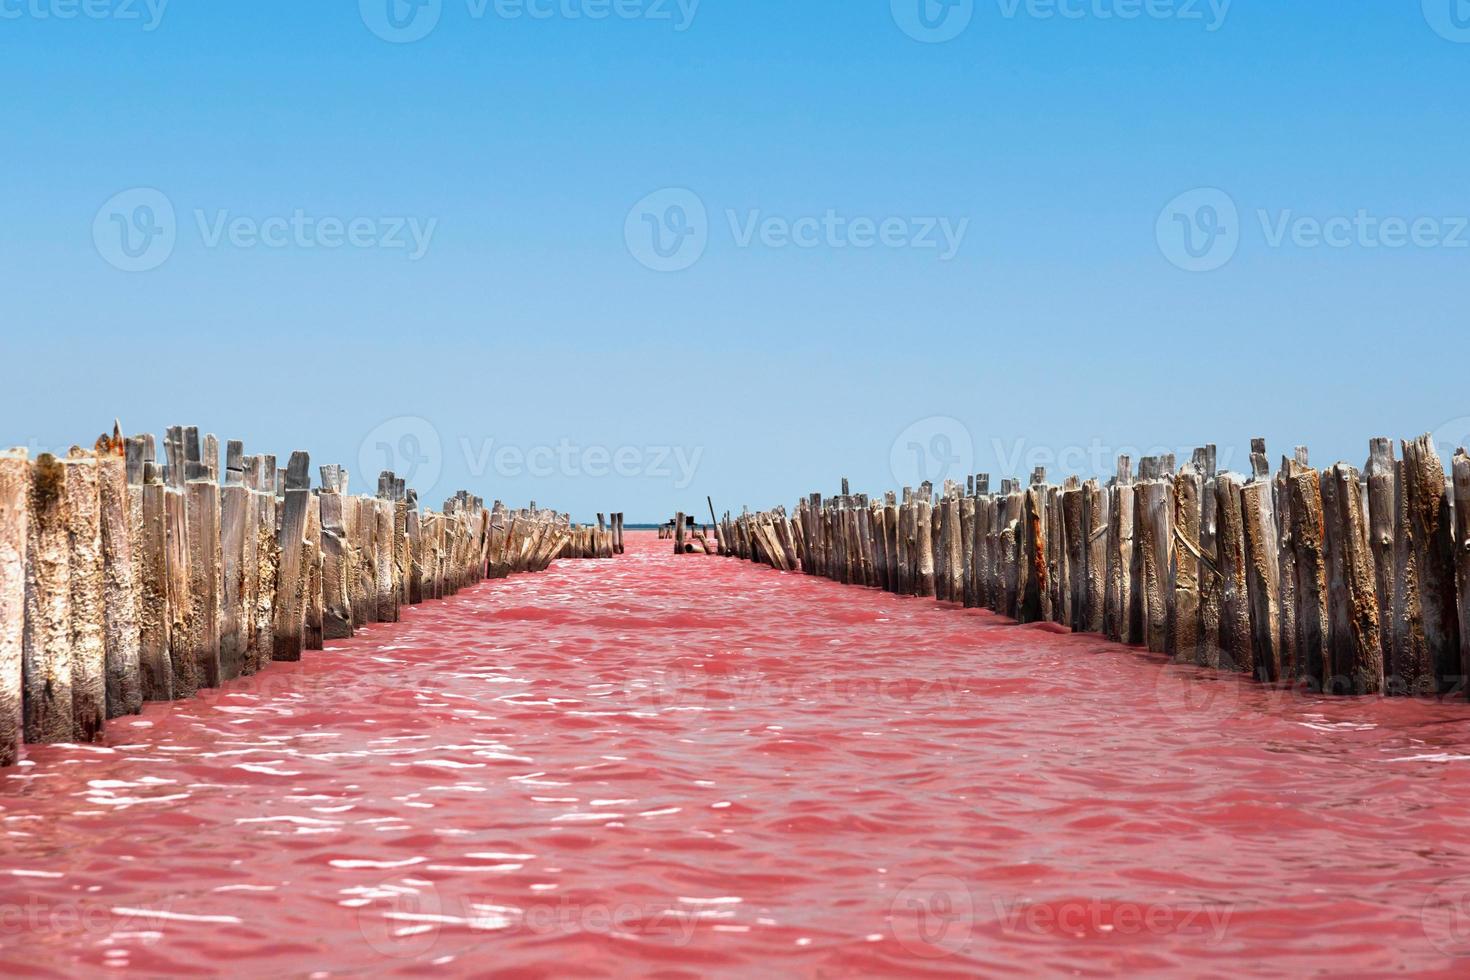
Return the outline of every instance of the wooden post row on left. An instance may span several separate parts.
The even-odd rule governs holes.
[[[238,440],[224,444],[193,427],[170,426],[163,440],[164,462],[152,434],[124,438],[118,425],[87,450],[75,447],[64,456],[0,450],[0,767],[17,762],[23,743],[97,742],[107,719],[138,713],[145,702],[186,698],[264,669],[273,660],[293,661],[369,623],[397,620],[404,606],[444,597],[483,579],[546,569],[556,557],[599,558],[621,553],[622,514],[597,529],[573,529],[566,515],[534,507],[513,511],[460,491],[438,511],[419,511],[417,497],[394,473],[381,474],[375,497],[349,497],[347,470],[322,466],[320,488],[311,488],[308,453],[296,451],[279,471],[275,455],[247,455]]]

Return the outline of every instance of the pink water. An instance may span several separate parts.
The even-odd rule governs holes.
[[[1300,975],[1470,972],[1470,898],[1470,706],[1405,701],[1300,699],[1162,661],[1097,639],[715,558],[676,558],[648,533],[618,562],[561,562],[545,574],[485,584],[227,689],[110,724],[107,746],[31,748],[27,764],[0,777],[0,975],[65,975],[127,969],[146,975],[806,975]]]

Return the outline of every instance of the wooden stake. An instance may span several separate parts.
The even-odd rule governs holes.
[[[26,596],[26,552],[31,476],[26,451],[0,452],[0,768],[18,762],[24,731],[24,663]]]
[[[1407,519],[1401,530],[1407,529],[1416,574],[1404,584],[1406,588],[1418,587],[1420,616],[1414,627],[1422,636],[1439,693],[1463,692],[1464,680],[1460,664],[1460,645],[1453,549],[1453,521],[1450,513],[1444,469],[1430,435],[1403,444],[1404,505]]]
[[[1219,566],[1222,578],[1220,644],[1219,668],[1249,674],[1255,673],[1246,571],[1244,536],[1240,481],[1231,474],[1222,474],[1217,479],[1217,503]]]
[[[133,555],[134,535],[131,519],[126,459],[111,451],[99,459],[99,497],[102,539],[106,710],[108,718],[140,713],[143,697],[140,675],[141,626],[139,620],[139,584],[135,576],[138,566]]]
[[[1265,458],[1263,452],[1257,462],[1255,478],[1241,490],[1244,552],[1248,608],[1253,649],[1252,658],[1258,680],[1273,682],[1282,678],[1282,662],[1280,646],[1280,596],[1278,534],[1272,501],[1273,490],[1268,474],[1261,474]]]
[[[27,525],[25,617],[23,648],[25,742],[32,743],[68,742],[73,736],[70,551],[66,494],[66,466],[50,454],[41,454],[30,467],[29,518]]]
[[[99,473],[96,456],[74,449],[64,464],[63,492],[70,551],[70,635],[72,675],[73,741],[84,742],[100,741],[106,717],[105,683],[106,667],[104,612],[103,603],[104,579],[100,516]]]
[[[285,472],[284,497],[280,513],[277,540],[280,558],[272,634],[273,642],[272,659],[278,661],[300,661],[305,639],[305,594],[308,574],[306,548],[306,530],[311,497],[309,486],[309,457],[306,452],[293,452]],[[385,514],[391,528],[391,510],[383,511],[380,506],[380,527]]]
[[[1322,476],[1324,515],[1328,541],[1329,644],[1332,666],[1331,693],[1358,695],[1382,693],[1384,685],[1384,669],[1371,553],[1367,549],[1367,530],[1362,508],[1362,489],[1357,470],[1341,462]]]
[[[1309,691],[1326,692],[1331,686],[1331,656],[1328,646],[1330,622],[1325,545],[1325,523],[1320,474],[1310,467],[1294,467],[1288,481],[1291,499],[1292,538],[1296,579],[1297,623],[1295,673],[1291,680],[1304,683]]]

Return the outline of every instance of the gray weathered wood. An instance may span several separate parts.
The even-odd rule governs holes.
[[[0,767],[12,765],[18,761],[24,732],[24,650],[26,587],[26,547],[31,477],[27,454],[24,450],[0,451]]]
[[[99,459],[99,499],[102,541],[106,711],[109,718],[139,713],[143,700],[140,673],[141,627],[139,619],[139,584],[135,574],[138,568],[133,552],[135,537],[133,528],[125,457],[116,453],[124,448],[120,437],[107,454]]]
[[[70,638],[72,673],[73,741],[91,742],[101,740],[106,716],[106,664],[104,610],[104,573],[101,528],[98,461],[94,455],[75,449],[64,463],[64,496],[70,551]]]

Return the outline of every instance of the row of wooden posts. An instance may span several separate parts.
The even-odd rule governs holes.
[[[697,526],[693,517],[687,516],[681,512],[672,520],[661,526],[659,532],[660,539],[673,540],[675,554],[690,554],[694,553],[713,554],[718,553],[718,545],[710,541],[708,529]]]
[[[1259,680],[1324,694],[1463,695],[1470,656],[1470,457],[1460,449],[1448,478],[1432,438],[1404,442],[1399,459],[1389,438],[1373,439],[1364,471],[1343,462],[1318,471],[1300,447],[1271,475],[1264,440],[1253,440],[1249,477],[1217,471],[1215,447],[1202,448],[1176,470],[1173,456],[1144,458],[1135,474],[1126,456],[1108,481],[1070,479],[1058,487],[1038,469],[1028,486],[1006,479],[993,494],[986,474],[946,483],[936,498],[929,484],[877,501],[847,492],[829,500],[813,493],[788,517],[784,508],[722,520],[718,529],[722,551],[779,568],[992,610],[1020,622],[1053,622],[1168,655],[1179,661],[1251,674]]]
[[[380,474],[376,496],[349,496],[347,471],[334,464],[320,467],[321,486],[310,488],[308,453],[296,451],[282,470],[271,455],[245,456],[241,442],[228,442],[221,471],[217,439],[194,428],[174,427],[165,435],[166,465],[157,459],[153,435],[103,436],[91,451],[73,448],[65,459],[43,454],[32,461],[23,449],[0,453],[0,765],[14,764],[24,743],[86,742],[99,739],[106,719],[139,712],[144,702],[187,698],[278,661],[295,661],[330,639],[347,638],[367,623],[398,621],[402,606],[445,597],[481,579],[542,570],[555,558],[605,558],[621,551],[621,514],[606,528],[573,527],[566,516],[534,507],[514,511],[459,491],[439,511],[418,509],[416,494],[391,472]]]

